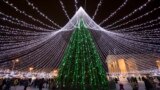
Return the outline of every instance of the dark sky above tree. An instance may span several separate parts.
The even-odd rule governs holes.
[[[63,11],[60,3],[59,0],[28,0],[33,3],[34,3],[35,6],[39,8],[39,10],[46,14],[47,16],[61,26],[64,26],[68,21]],[[99,23],[104,19],[110,15],[110,13],[114,12],[125,0],[103,0],[102,6],[100,7],[98,12],[95,18],[95,22],[98,23]],[[103,26],[105,26],[112,23],[126,15],[133,11],[135,9],[142,5],[144,3],[148,1],[146,0],[128,0],[128,1],[127,5],[123,8],[113,17],[107,22],[102,25]],[[100,0],[77,0],[78,2],[78,7],[82,6],[88,14],[92,17]],[[25,1],[26,0],[9,0],[9,2],[11,2],[20,9],[26,11],[28,14],[32,15],[38,19],[39,19],[43,21],[43,19],[45,23],[50,24],[50,23],[46,21],[36,13],[35,13],[30,6],[29,7]],[[15,12],[14,9],[13,9],[5,4],[1,1],[0,2],[0,11],[5,12],[5,13],[22,19],[22,20],[26,20],[30,22],[33,22],[24,16]],[[148,11],[149,11],[156,7],[160,6],[160,1],[158,0],[153,0],[149,5],[140,12],[137,13],[131,17],[125,20],[124,22],[141,15]],[[75,12],[74,0],[62,0],[68,13],[71,19]],[[140,20],[137,23],[145,22],[146,20],[156,18],[154,17],[160,16],[160,15],[159,11],[157,11],[147,17]]]

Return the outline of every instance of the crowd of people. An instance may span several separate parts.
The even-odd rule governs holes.
[[[28,87],[32,87],[37,88],[40,90],[42,90],[42,88],[48,88],[48,90],[54,90],[56,88],[56,84],[54,79],[46,79],[42,78],[36,79],[27,78],[23,79],[17,78],[0,78],[0,90],[11,90],[11,87],[22,86],[24,87],[24,90],[27,90]]]
[[[160,90],[160,78],[158,77],[142,77],[142,82],[143,80],[146,88],[146,90]]]
[[[140,89],[139,85],[139,82],[143,82],[145,87],[145,90],[160,90],[160,77],[155,77],[151,76],[153,77],[149,76],[144,76],[146,77],[128,77],[126,78],[129,84],[132,88],[132,90],[140,90],[139,87]],[[125,90],[124,85],[121,83],[119,83],[119,78],[114,78],[114,80],[115,84],[119,84],[119,89],[121,90]]]
[[[0,90],[11,90],[11,87],[23,86],[24,88],[24,90],[27,90],[28,87],[32,87],[37,88],[40,90],[42,90],[42,88],[47,88],[49,90],[55,90],[56,88],[56,84],[55,79],[51,79],[37,78],[33,79],[29,78],[22,78],[24,79],[16,78],[0,78]],[[144,82],[145,88],[147,90],[160,90],[160,77],[151,77],[148,76],[144,77],[127,77],[126,79],[132,88],[132,90],[140,90],[139,87],[139,82]],[[121,83],[119,83],[119,78],[113,78],[109,80],[109,86],[111,90],[115,90],[116,88],[116,84],[120,85],[119,86],[119,89],[121,90],[125,90],[124,85]]]

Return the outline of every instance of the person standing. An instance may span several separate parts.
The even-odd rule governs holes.
[[[4,82],[3,78],[0,78],[0,90],[2,90]]]
[[[142,79],[144,82],[146,90],[153,90],[153,86],[150,81],[146,78],[142,77]]]
[[[4,90],[10,90],[11,86],[11,79],[7,78],[5,81],[5,86]]]
[[[121,83],[119,84],[120,90],[125,90],[124,87],[125,86]]]
[[[137,82],[136,81],[132,81],[134,82],[131,82],[132,90],[138,90],[138,86],[139,87]]]
[[[116,78],[115,79],[115,83],[117,84],[119,80]]]
[[[29,82],[28,79],[24,79],[23,83],[24,87],[24,90],[27,90],[28,84],[29,86]]]
[[[154,81],[156,90],[160,90],[160,82],[156,76],[154,79]]]
[[[13,81],[14,90],[16,90],[17,86],[19,83],[19,82],[18,78],[14,78]]]
[[[39,85],[38,86],[39,90],[42,90],[44,82],[44,81],[43,77],[42,79],[39,79]]]

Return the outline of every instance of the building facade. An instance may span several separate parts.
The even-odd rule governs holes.
[[[123,55],[108,55],[106,61],[108,67],[109,73],[122,73],[137,72],[141,71],[150,70],[160,69],[160,58],[157,56],[149,54],[125,54]]]

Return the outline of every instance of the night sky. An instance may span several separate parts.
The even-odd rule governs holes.
[[[33,3],[34,3],[34,6],[38,7],[40,11],[47,15],[50,19],[54,21],[58,24],[63,27],[68,21],[67,17],[65,16],[61,6],[59,0],[28,0]],[[97,15],[96,16],[94,21],[97,23],[99,23],[108,16],[120,6],[125,0],[103,0],[102,6],[100,7]],[[148,1],[146,0],[129,0],[126,6],[123,8],[113,17],[107,22],[102,25],[103,26],[105,26],[112,23],[126,15],[133,11],[135,9],[142,5],[144,5],[142,4]],[[30,6],[29,7],[25,1],[26,0],[10,0],[8,1],[12,3],[18,8],[27,12],[27,14],[31,15],[36,18],[48,24],[52,24],[51,23],[47,21],[42,17],[37,14]],[[78,7],[82,6],[89,15],[90,16],[92,17],[94,13],[99,2],[99,0],[86,0],[86,6],[85,4],[85,0],[77,0],[78,2]],[[5,12],[6,14],[14,16],[21,19],[35,24],[35,23],[24,16],[15,12],[14,9],[13,9],[5,4],[1,1],[0,2],[0,11]],[[141,15],[148,11],[149,11],[156,7],[160,6],[160,1],[158,0],[153,0],[149,5],[140,12],[137,13],[132,16],[124,21],[125,22],[131,19]],[[74,0],[62,0],[68,13],[71,19],[75,12]],[[132,24],[145,22],[147,18],[147,20],[153,19],[159,16],[160,16],[159,10],[152,14],[142,19],[137,22],[132,23]],[[3,22],[0,23],[3,24]]]

